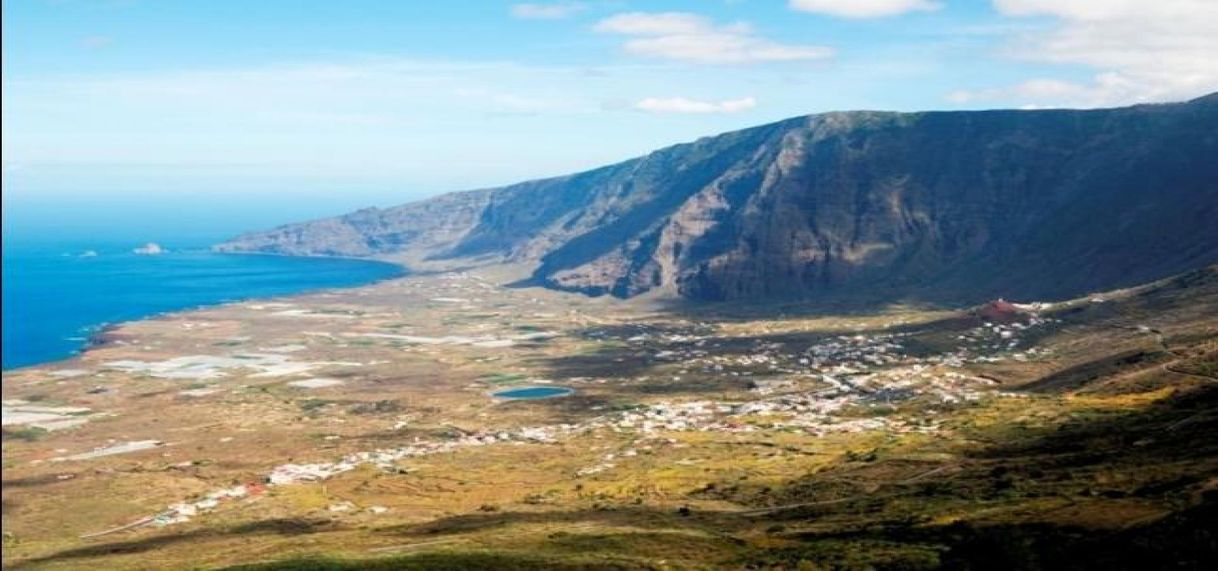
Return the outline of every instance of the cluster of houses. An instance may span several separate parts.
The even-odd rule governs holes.
[[[1029,331],[1054,322],[1026,308],[1005,303],[982,317],[982,324],[958,333],[953,349],[937,353],[908,350],[913,331],[836,335],[800,342],[791,337],[769,337],[751,340],[716,335],[715,326],[693,322],[659,326],[637,323],[623,326],[586,328],[579,333],[586,339],[619,343],[645,358],[649,376],[622,377],[616,381],[647,383],[685,377],[726,379],[741,390],[728,390],[722,399],[652,401],[573,423],[457,434],[433,440],[417,439],[405,446],[352,453],[336,461],[279,465],[266,474],[265,485],[276,486],[321,481],[366,465],[395,472],[402,460],[484,446],[532,443],[555,443],[578,434],[622,435],[633,442],[628,450],[607,455],[597,463],[576,471],[577,478],[612,470],[623,457],[638,455],[637,443],[690,431],[745,432],[760,430],[790,430],[816,435],[875,431],[900,432],[934,432],[939,426],[925,415],[877,414],[874,407],[890,407],[916,399],[931,406],[973,401],[993,392],[993,381],[968,373],[967,364],[1005,359],[1027,360],[1043,353],[1039,348],[1021,348]],[[229,499],[243,497],[239,488],[229,488],[195,501],[172,505],[155,523],[163,525],[182,522]],[[435,295],[434,284],[429,302],[468,310],[482,301],[473,290],[494,288],[478,280],[460,275],[445,279],[448,290],[467,290],[464,295]],[[553,337],[554,331],[494,337],[494,341],[518,341]],[[195,361],[171,364],[173,371],[216,368],[222,363]],[[478,345],[487,338],[436,337],[433,344]],[[396,334],[375,334],[427,345],[434,338]],[[264,357],[258,364],[274,371],[290,363]],[[562,382],[606,381],[583,377]],[[398,287],[419,287],[407,281]]]
[[[254,482],[221,489],[207,494],[202,499],[174,504],[152,518],[151,523],[158,526],[163,526],[186,522],[198,514],[215,509],[224,501],[259,496],[265,492],[265,486],[261,483]]]
[[[1049,325],[1060,323],[1061,320],[1032,313],[1026,315],[1026,319],[1016,320],[986,321],[981,325],[968,330],[955,338],[963,344],[960,350],[963,360],[974,362],[993,362],[1009,358],[1018,361],[1026,361],[1048,354],[1052,350],[1035,346],[1021,351],[1020,347],[1025,344],[1025,336],[1034,330]]]

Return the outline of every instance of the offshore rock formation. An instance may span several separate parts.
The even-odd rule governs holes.
[[[376,209],[244,235],[216,247],[219,251],[390,257],[419,268],[440,262],[455,264],[528,263],[534,268],[530,282],[562,289],[627,297],[650,292],[700,299],[787,297],[895,296],[964,301],[1064,297],[1141,283],[1218,262],[1218,97],[1218,93],[1185,103],[1136,106],[1116,109],[900,113],[884,112],[835,112],[801,117],[674,146],[629,161],[573,175],[442,196],[388,209]]]

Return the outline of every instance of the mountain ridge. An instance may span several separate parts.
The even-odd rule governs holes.
[[[371,209],[241,236],[216,247],[217,251],[389,257],[415,268],[518,262],[534,269],[525,283],[592,294],[630,297],[646,293],[712,300],[778,297],[834,297],[868,291],[908,297],[973,301],[994,297],[1064,297],[1144,282],[1218,262],[1218,182],[1218,93],[1185,102],[1090,110],[1020,110],[897,112],[853,111],[808,115],[699,139],[597,169],[494,188],[451,193],[387,209]]]

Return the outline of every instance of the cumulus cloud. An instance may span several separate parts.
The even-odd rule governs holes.
[[[682,97],[662,98],[649,97],[634,103],[634,109],[654,113],[673,113],[696,114],[721,113],[732,113],[747,110],[755,107],[757,103],[755,97],[746,97],[738,99],[715,101],[706,101],[690,99]]]
[[[1047,30],[1021,35],[1008,48],[1009,54],[1019,59],[1069,65],[1085,65],[1097,70],[1088,81],[1064,81],[1056,79],[1036,78],[1012,86],[974,91],[960,91],[949,95],[949,99],[960,102],[1013,99],[1020,103],[1038,105],[1104,106],[1142,102],[1187,99],[1218,89],[1218,20],[1218,3],[1211,0],[1158,0],[1151,2],[1136,0],[993,0],[995,8],[1002,14],[1012,17],[1051,17],[1054,23]]]
[[[840,17],[857,19],[887,17],[918,11],[933,11],[941,8],[942,4],[929,0],[790,0],[789,5],[792,10],[823,14]]]
[[[695,14],[678,12],[652,13],[633,12],[614,15],[599,22],[595,27],[596,31],[631,37],[622,45],[625,51],[638,56],[703,64],[728,64],[815,60],[830,57],[834,52],[826,46],[785,44],[759,37],[748,24],[718,25],[706,18]]]
[[[514,17],[522,19],[547,20],[555,20],[568,18],[585,9],[584,4],[569,2],[561,2],[551,4],[529,3],[514,4],[511,8],[511,13]]]

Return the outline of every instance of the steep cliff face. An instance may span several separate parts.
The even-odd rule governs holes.
[[[700,299],[871,294],[966,300],[990,297],[1060,297],[1148,281],[1218,261],[1218,95],[1186,103],[1085,111],[1070,110],[902,113],[855,112],[814,115],[708,138],[593,171],[488,190],[451,194],[391,209],[365,211],[244,236],[218,246],[218,250],[361,256],[390,254],[421,263],[440,260],[536,263],[532,282],[563,289],[627,297],[653,291]]]
[[[337,217],[286,225],[267,231],[243,235],[213,247],[214,251],[297,255],[363,257],[392,252],[398,252],[424,256],[450,248],[461,240],[476,222],[491,198],[491,191],[471,191],[443,195],[427,200],[387,209],[368,208]]]

